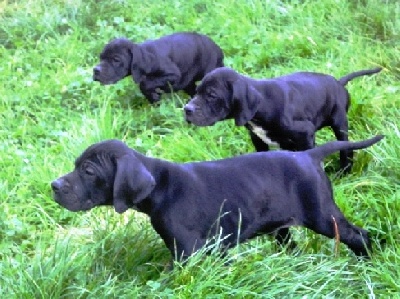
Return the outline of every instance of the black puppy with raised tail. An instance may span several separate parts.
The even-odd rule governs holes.
[[[219,121],[227,119],[234,119],[237,126],[245,126],[249,129],[252,141],[257,151],[267,151],[272,143],[278,146],[282,149],[296,151],[309,149],[315,147],[315,133],[320,129],[327,126],[331,127],[337,139],[343,141],[348,141],[348,128],[347,113],[349,106],[349,94],[345,87],[348,82],[357,77],[381,72],[381,68],[360,71],[352,73],[338,80],[329,75],[310,72],[299,72],[271,79],[265,79],[257,80],[244,76],[229,68],[223,67],[215,70],[206,75],[197,89],[197,94],[184,108],[186,121],[199,126],[209,126]],[[351,150],[341,150],[340,155],[340,163],[342,171],[349,172],[351,168],[353,154]]]
[[[336,224],[340,234],[340,241],[344,243],[358,256],[367,256],[371,248],[371,241],[366,230],[351,224],[345,217],[334,202],[331,183],[321,166],[321,161],[328,155],[340,150],[351,150],[365,148],[381,140],[384,136],[378,136],[361,142],[334,141],[306,151],[294,152],[280,150],[267,152],[254,153],[221,160],[178,164],[145,156],[131,149],[121,141],[110,140],[91,145],[75,162],[75,170],[55,180],[51,184],[56,202],[71,211],[89,210],[97,206],[106,205],[113,206],[118,213],[124,213],[128,208],[133,208],[148,215],[154,228],[162,238],[172,254],[180,259],[185,259],[206,244],[207,239],[222,233],[223,245],[227,248],[260,234],[267,234],[284,230],[293,225],[304,226],[319,234],[334,238]],[[286,242],[279,233],[276,237],[278,242]]]
[[[190,96],[195,95],[196,82],[201,80],[207,73],[218,67],[223,66],[223,60],[224,56],[220,47],[206,35],[190,32],[182,32],[165,36],[155,40],[149,40],[139,44],[134,43],[127,39],[123,38],[118,38],[111,41],[105,46],[100,56],[100,63],[93,70],[93,80],[98,81],[103,84],[113,84],[122,79],[131,75],[134,82],[138,84],[143,95],[152,103],[159,101],[162,93],[166,92],[183,90]]]

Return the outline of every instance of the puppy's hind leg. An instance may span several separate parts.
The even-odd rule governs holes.
[[[332,123],[331,127],[338,141],[348,141],[348,124],[346,112],[344,109],[339,111],[339,108],[334,116],[332,116]],[[340,152],[340,164],[341,170],[345,173],[349,173],[352,167],[353,151],[351,150],[344,150]]]
[[[329,209],[326,209],[316,220],[315,218],[311,225],[307,225],[307,227],[318,233],[326,236],[330,238],[334,238],[338,235],[341,242],[345,244],[358,256],[365,257],[369,257],[369,251],[371,251],[371,242],[367,231],[350,223],[333,202],[333,206]]]

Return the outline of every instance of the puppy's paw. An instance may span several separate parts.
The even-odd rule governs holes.
[[[160,101],[161,95],[160,93],[154,92],[152,93],[151,94],[149,98],[149,101],[153,104],[159,101]]]
[[[153,104],[161,100],[161,96],[163,92],[160,88],[156,88],[156,89],[149,92],[147,97],[150,102],[151,103]]]

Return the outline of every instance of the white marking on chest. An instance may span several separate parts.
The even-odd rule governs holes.
[[[255,124],[251,121],[249,121],[248,124],[250,125],[251,129],[252,132],[257,136],[265,143],[268,145],[273,146],[280,147],[279,143],[276,142],[271,140],[267,135],[268,131],[264,130],[262,127]]]

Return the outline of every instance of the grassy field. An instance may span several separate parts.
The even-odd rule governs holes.
[[[131,0],[88,1],[78,0],[2,0],[0,4],[0,188],[0,298],[286,298],[400,298],[400,224],[398,216],[400,205],[400,2],[392,0],[322,0],[318,1],[238,0],[167,0],[163,1]],[[325,161],[329,175],[333,181],[336,201],[347,218],[372,232],[374,252],[371,261],[359,261],[343,244],[336,255],[333,241],[302,228],[292,230],[299,247],[293,252],[279,249],[270,237],[260,237],[231,250],[223,259],[215,249],[209,257],[201,252],[192,257],[184,268],[177,263],[173,271],[165,270],[171,256],[144,215],[132,211],[119,215],[110,208],[100,208],[84,213],[68,212],[53,201],[49,182],[72,169],[74,159],[90,144],[108,138],[121,139],[142,153],[176,162],[210,160],[251,152],[253,149],[245,129],[234,125],[233,121],[222,122],[212,127],[198,128],[185,124],[181,108],[189,99],[184,93],[165,95],[159,105],[151,107],[129,77],[112,86],[101,86],[91,79],[93,67],[104,44],[114,37],[124,36],[138,42],[182,30],[199,31],[212,37],[225,52],[225,64],[254,78],[267,78],[301,70],[325,72],[339,77],[356,70],[380,66],[384,68],[380,74],[356,79],[347,86],[353,99],[349,114],[351,140],[363,139],[379,133],[387,136],[381,143],[356,153],[354,172],[339,179],[335,172],[339,157],[335,154]],[[317,135],[319,144],[335,138],[329,130],[322,130]],[[379,239],[386,239],[386,245],[380,245]]]

